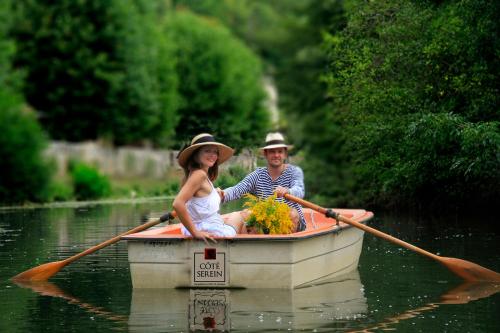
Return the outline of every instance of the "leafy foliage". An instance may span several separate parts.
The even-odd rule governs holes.
[[[218,177],[214,184],[215,187],[226,188],[236,185],[240,181],[250,172],[243,167],[238,165],[233,165],[228,168],[220,170]]]
[[[96,168],[81,162],[73,162],[70,166],[70,173],[73,181],[74,193],[76,199],[81,200],[96,199],[108,196],[111,191],[110,183],[107,177],[99,173]]]
[[[179,92],[182,97],[182,101],[179,109],[180,120],[176,128],[176,133],[179,138],[186,140],[201,132],[211,132],[221,140],[238,148],[256,143],[261,140],[268,126],[268,115],[263,106],[264,94],[261,81],[262,75],[259,59],[224,27],[215,21],[202,18],[185,11],[180,11],[168,19],[166,29],[172,36],[177,46],[177,74],[180,79],[179,84]]]
[[[21,203],[27,201],[43,201],[47,199],[49,182],[51,175],[49,164],[42,155],[47,143],[45,135],[35,118],[33,113],[24,107],[21,99],[0,86],[0,133],[0,155],[2,159],[0,166],[0,203]]]
[[[498,48],[498,4],[485,1],[446,2],[439,5],[402,1],[381,1],[361,4],[353,11],[346,29],[338,35],[330,35],[324,43],[329,49],[331,70],[327,78],[332,106],[323,117],[339,124],[342,129],[323,136],[322,143],[344,141],[344,150],[328,150],[332,154],[339,153],[352,164],[353,183],[346,190],[356,194],[359,201],[388,205],[406,205],[414,203],[432,207],[445,204],[484,204],[498,196],[500,176],[497,171],[500,166],[498,120],[499,85],[498,76],[500,61],[496,55]],[[318,130],[323,132],[324,125],[318,122]]]
[[[24,92],[29,103],[43,114],[41,120],[53,139],[63,139],[75,141],[100,138],[107,138],[119,144],[137,142],[144,139],[160,142],[170,137],[176,124],[175,112],[176,106],[176,78],[171,57],[172,50],[166,37],[160,33],[157,20],[152,11],[154,7],[146,5],[143,1],[121,0],[106,1],[102,0],[81,1],[63,0],[48,2],[22,0],[16,3],[17,14],[13,32],[20,48],[16,54],[16,65],[26,69],[27,79]]]
[[[49,181],[51,174],[48,163],[41,154],[46,145],[46,138],[32,111],[24,106],[24,102],[17,89],[21,83],[19,74],[13,71],[11,65],[11,58],[15,50],[15,43],[6,36],[11,23],[11,1],[1,1],[0,6],[0,134],[0,156],[3,160],[0,164],[0,203],[21,203],[27,201],[42,201],[47,198]]]

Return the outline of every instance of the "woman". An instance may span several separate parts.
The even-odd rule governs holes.
[[[173,207],[183,225],[182,230],[184,234],[204,241],[211,240],[215,242],[213,236],[224,237],[231,237],[242,231],[244,222],[240,219],[228,219],[226,224],[219,213],[220,197],[212,183],[218,177],[218,166],[230,158],[233,154],[233,149],[215,140],[211,134],[203,133],[194,137],[189,146],[181,151],[178,156],[178,162],[184,171],[184,177],[181,189],[173,203]]]

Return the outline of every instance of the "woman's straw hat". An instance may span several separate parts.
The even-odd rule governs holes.
[[[210,134],[206,133],[202,133],[194,137],[189,145],[181,150],[177,156],[178,160],[178,164],[182,167],[186,167],[186,164],[190,156],[199,148],[206,145],[212,145],[217,146],[219,154],[217,161],[218,165],[222,164],[227,160],[233,155],[234,151],[233,149],[223,144],[216,141],[214,137]]]
[[[274,132],[276,133],[271,133],[267,134],[265,141],[265,146],[260,148],[262,150],[278,148],[284,148],[291,149],[294,147],[291,145],[287,145],[285,142],[284,136],[280,133],[278,132]]]

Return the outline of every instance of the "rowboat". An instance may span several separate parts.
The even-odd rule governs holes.
[[[244,234],[231,238],[218,238],[216,243],[206,244],[184,236],[178,223],[127,235],[121,238],[127,242],[132,283],[134,288],[180,288],[184,287],[227,288],[267,288],[292,289],[347,273],[356,270],[362,248],[364,231],[328,217],[309,209],[304,209],[307,227],[304,231],[286,235],[268,235]],[[360,209],[335,209],[336,212],[357,222],[365,224],[373,217],[373,213]]]
[[[151,289],[133,289],[128,324],[128,332],[178,332],[182,331],[191,332],[212,331],[216,332],[243,331],[261,332],[310,330],[319,327],[325,331],[347,329],[356,319],[366,316],[368,312],[368,305],[358,271],[353,271],[317,284],[295,289],[213,289],[201,288]]]

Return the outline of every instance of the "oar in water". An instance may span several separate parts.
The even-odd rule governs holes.
[[[121,237],[130,234],[145,230],[159,223],[175,218],[176,214],[175,211],[173,211],[164,215],[159,218],[151,219],[146,223],[136,227],[126,232],[112,238],[64,260],[48,263],[32,268],[17,275],[12,278],[13,281],[45,281],[54,275],[65,266],[87,255],[119,241]]]
[[[379,237],[435,260],[441,263],[451,271],[462,278],[467,281],[479,281],[500,282],[500,274],[477,264],[461,259],[446,257],[442,257],[429,252],[392,236],[343,216],[330,209],[327,209],[302,199],[293,196],[289,194],[285,194],[285,198],[301,205],[312,209],[326,215],[328,217],[336,219],[341,221]]]

